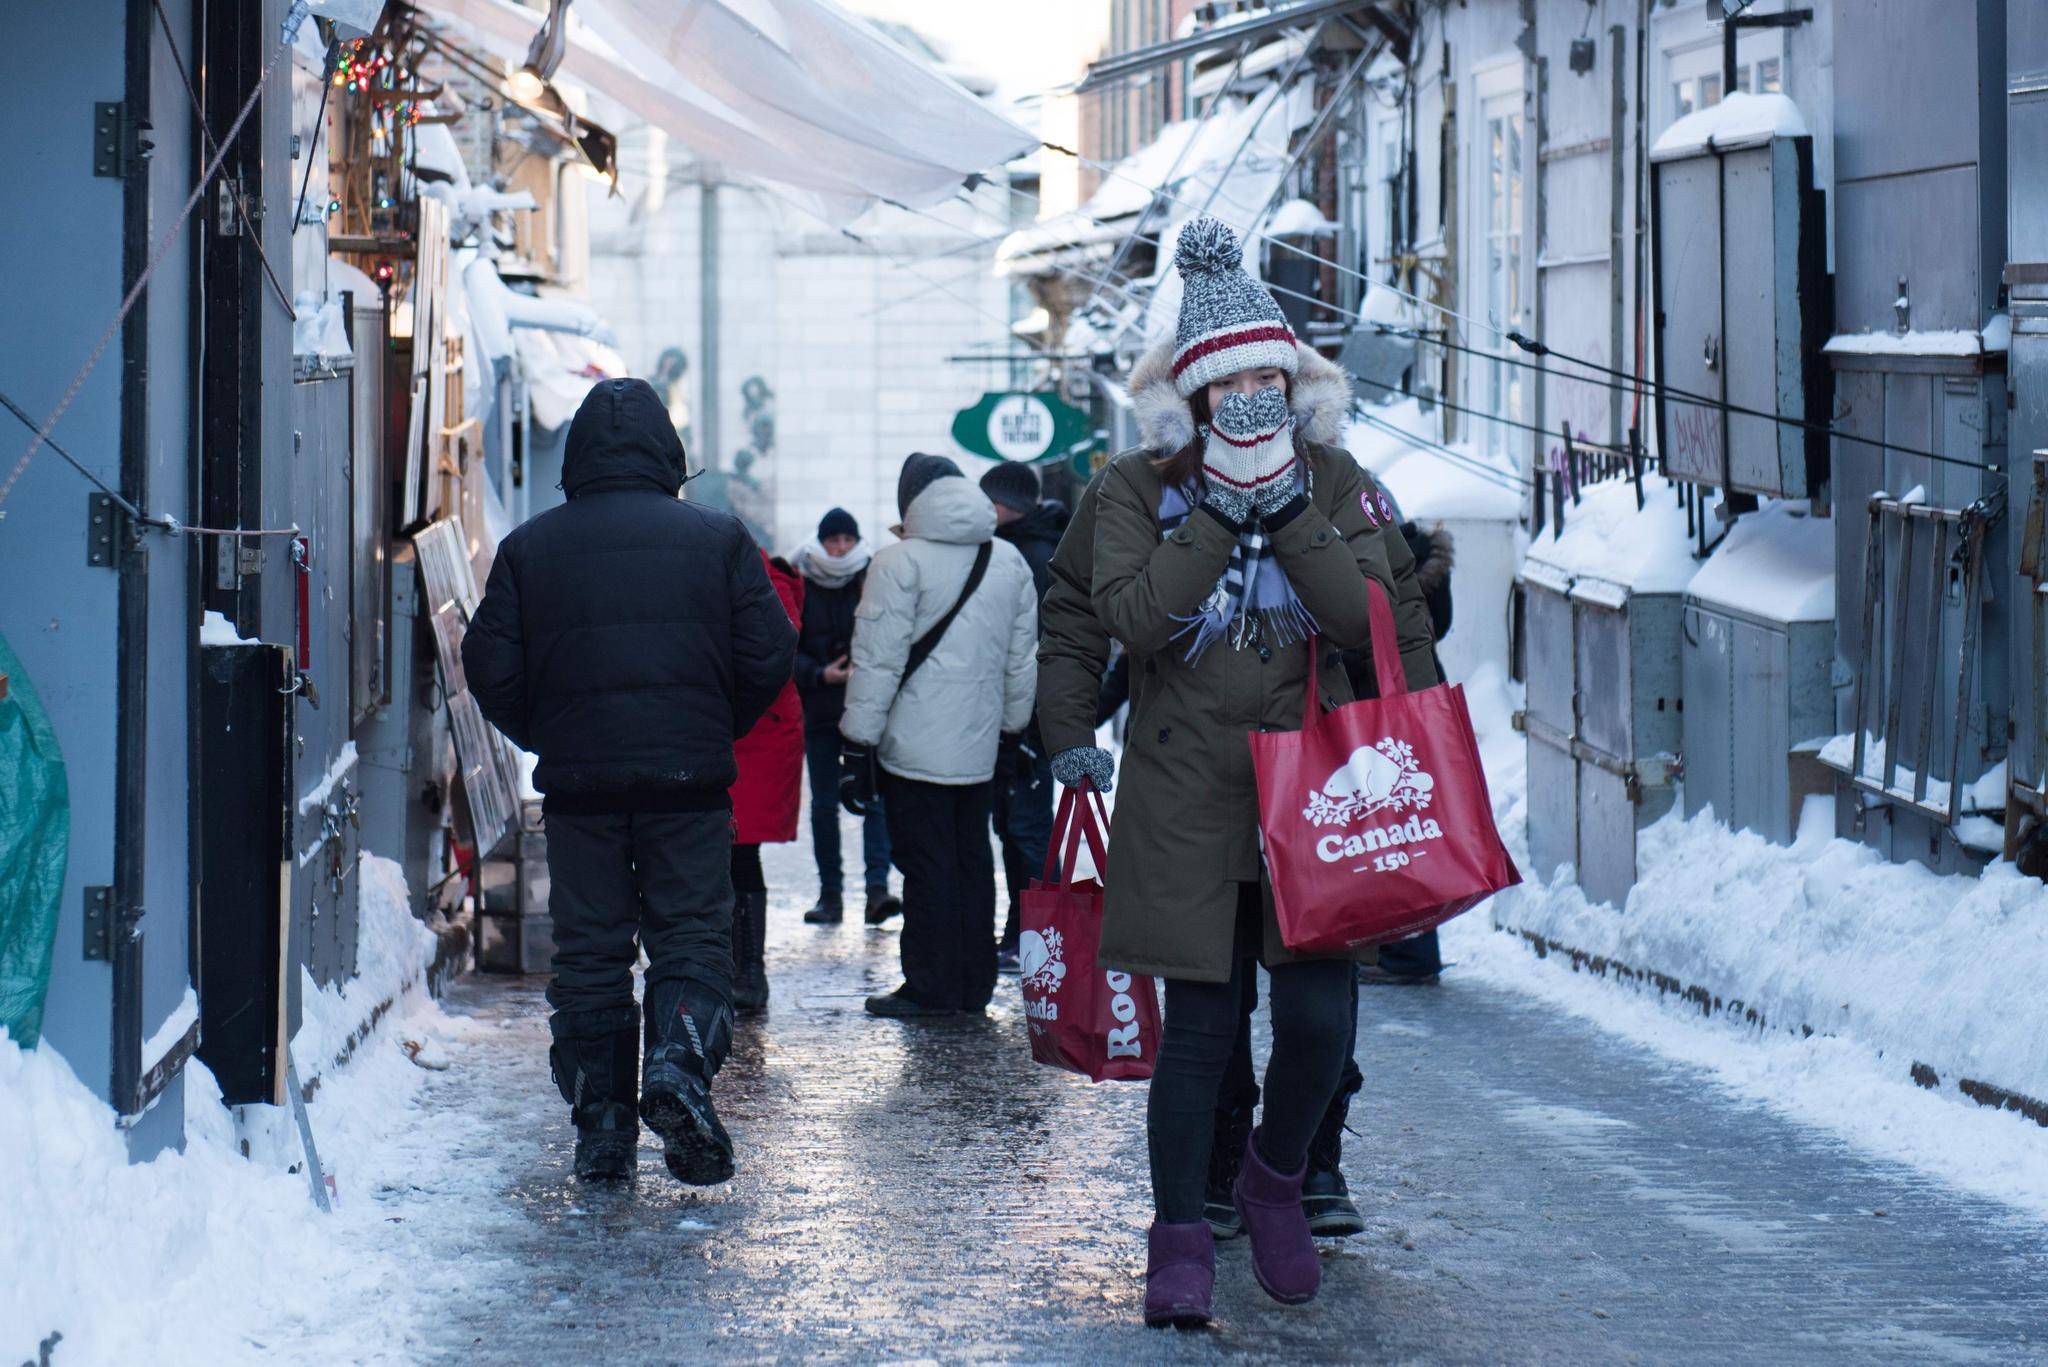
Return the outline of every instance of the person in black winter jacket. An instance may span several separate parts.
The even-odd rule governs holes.
[[[1053,817],[1054,786],[1048,757],[1034,719],[1018,747],[1004,753],[996,779],[992,824],[1001,844],[1008,899],[1007,919],[997,951],[1000,972],[1019,972],[1020,898],[1029,881],[1042,873]],[[1019,549],[1031,571],[1037,596],[1041,602],[1052,579],[1050,565],[1070,515],[1059,501],[1041,499],[1041,480],[1033,466],[1001,462],[983,475],[979,485],[995,506],[998,520],[996,535]]]
[[[710,1086],[730,1044],[732,975],[729,787],[737,776],[732,745],[762,716],[789,679],[796,636],[750,536],[735,517],[678,499],[686,456],[662,403],[644,380],[599,382],[580,406],[567,436],[562,483],[568,501],[519,526],[502,541],[462,650],[467,684],[487,720],[539,758],[534,779],[544,798],[555,941],[551,1065],[578,1132],[576,1171],[581,1178],[629,1178],[640,1119],[663,1137],[669,1169],[684,1182],[707,1185],[731,1176],[732,1147],[711,1103]],[[647,954],[644,1047],[631,981],[637,943]]]
[[[871,548],[862,540],[857,520],[843,508],[832,508],[821,520],[816,538],[797,551],[792,563],[807,585],[795,664],[795,678],[804,710],[806,762],[810,780],[810,819],[820,883],[820,898],[803,919],[810,924],[839,924],[843,918],[843,883],[838,791],[841,749],[838,727],[843,710],[856,612],[865,583]],[[890,849],[884,813],[878,801],[862,817],[867,924],[880,924],[899,911],[901,904],[889,892]]]

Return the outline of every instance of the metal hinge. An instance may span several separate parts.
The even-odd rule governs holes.
[[[93,133],[93,172],[96,177],[123,179],[152,153],[152,144],[140,134],[150,126],[147,122],[131,120],[124,102],[96,102],[94,106]]]
[[[111,886],[89,886],[84,889],[84,958],[90,961],[109,961],[111,957],[111,929],[113,917],[113,890]]]
[[[88,494],[87,562],[90,566],[111,568],[114,564],[114,539],[116,509],[111,495],[100,492]]]
[[[94,172],[95,177],[120,178],[125,174],[126,111],[123,102],[99,102],[94,105],[93,147],[94,159]]]
[[[259,576],[263,570],[264,552],[260,544],[248,542],[236,537],[220,537],[217,542],[215,587],[223,591],[239,590],[241,578]]]

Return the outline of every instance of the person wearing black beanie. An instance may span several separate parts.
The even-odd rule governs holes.
[[[834,507],[820,520],[817,538],[798,549],[792,561],[807,584],[794,674],[804,707],[805,751],[811,786],[810,817],[820,896],[803,918],[811,925],[838,925],[844,918],[839,788],[841,745],[838,727],[844,708],[856,611],[864,590],[872,549],[860,539],[859,523],[848,511]],[[863,817],[862,851],[865,865],[866,920],[878,925],[901,911],[901,904],[889,891],[891,852],[885,818],[878,801]]]
[[[859,524],[852,514],[843,508],[835,507],[828,511],[820,521],[817,531],[817,539],[821,544],[839,536],[851,537],[857,542],[860,537]]]
[[[999,970],[1007,975],[1020,972],[1021,894],[1043,867],[1052,826],[1054,789],[1050,765],[1034,721],[1025,731],[1022,744],[1005,754],[1006,766],[998,775],[993,806],[994,830],[1000,842],[1009,901],[1007,916],[998,949]],[[996,508],[998,537],[1019,549],[1032,573],[1035,589],[1041,601],[1051,582],[1051,563],[1069,518],[1064,504],[1043,498],[1040,475],[1033,465],[1002,461],[981,476],[980,487]]]

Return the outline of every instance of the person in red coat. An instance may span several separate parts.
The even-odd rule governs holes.
[[[799,695],[793,681],[787,682],[755,727],[735,743],[734,752],[739,774],[729,791],[733,806],[734,840],[730,865],[736,897],[733,924],[735,973],[733,1006],[740,1015],[765,1011],[769,996],[764,956],[767,891],[760,856],[761,844],[792,842],[797,836],[804,754],[803,714]],[[792,625],[801,625],[804,589],[801,577],[786,560],[761,553],[768,576]]]

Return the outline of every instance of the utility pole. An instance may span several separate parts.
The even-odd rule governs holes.
[[[717,469],[720,426],[719,401],[720,306],[719,283],[720,261],[720,223],[716,167],[705,166],[700,183],[700,352],[699,357],[700,401],[699,416],[695,425],[698,450],[693,454],[695,471]]]

